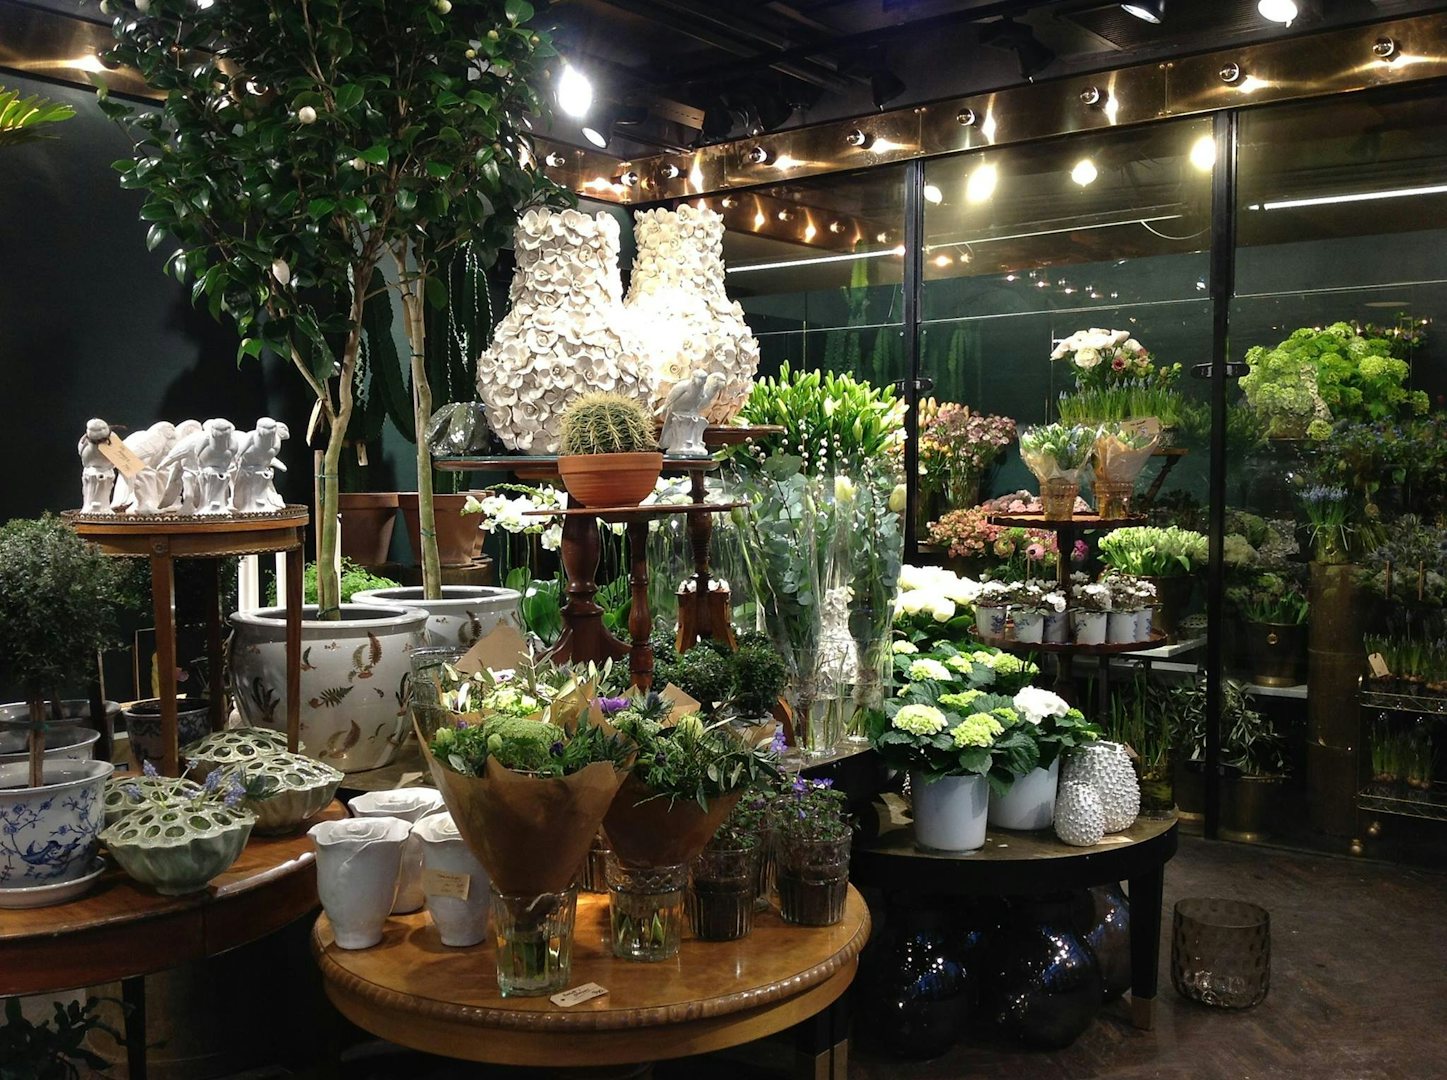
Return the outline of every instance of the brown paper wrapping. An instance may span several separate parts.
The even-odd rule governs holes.
[[[670,866],[688,863],[701,852],[741,797],[741,790],[711,800],[707,813],[693,800],[671,800],[666,796],[659,796],[630,773],[619,789],[602,823],[615,853],[624,864],[636,866]]]
[[[1158,444],[1160,437],[1159,421],[1152,419],[1131,422],[1130,426],[1152,440],[1147,446],[1139,449],[1131,449],[1112,433],[1102,433],[1097,439],[1095,445],[1095,475],[1100,479],[1115,483],[1134,483]]]
[[[538,778],[507,770],[489,758],[481,778],[461,774],[434,759],[426,740],[422,741],[423,753],[435,782],[464,840],[488,872],[496,888],[504,894],[537,895],[562,891],[570,886],[625,776],[609,762],[597,762],[563,778]]]

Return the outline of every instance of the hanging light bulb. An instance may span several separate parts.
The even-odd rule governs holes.
[[[568,116],[579,118],[586,116],[592,106],[594,90],[591,81],[581,72],[568,63],[564,63],[558,82],[556,96],[559,109]]]
[[[1202,172],[1210,172],[1215,164],[1216,150],[1214,137],[1210,135],[1202,135],[1193,144],[1189,152],[1190,163],[1198,170]]]
[[[1089,158],[1080,160],[1073,168],[1070,175],[1073,182],[1082,187],[1086,187],[1095,181],[1098,176],[1098,170]]]
[[[998,170],[994,164],[986,163],[977,167],[970,175],[967,181],[965,194],[968,202],[976,204],[989,200],[996,188],[998,181]]]

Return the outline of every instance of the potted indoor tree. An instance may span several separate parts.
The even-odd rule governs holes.
[[[422,359],[425,340],[424,304],[446,293],[435,273],[439,261],[466,237],[493,254],[509,238],[517,209],[553,189],[534,167],[522,117],[542,111],[533,83],[552,48],[524,23],[533,9],[523,0],[497,4],[463,0],[407,0],[382,6],[361,0],[329,0],[279,7],[262,0],[197,5],[189,0],[116,0],[116,42],[107,59],[135,68],[164,101],[158,110],[137,108],[101,92],[100,106],[135,138],[134,157],[120,164],[122,185],[144,191],[149,244],[177,243],[165,266],[218,318],[223,311],[238,325],[240,357],[273,353],[294,366],[314,396],[324,444],[316,465],[318,604],[313,614],[343,657],[379,638],[376,623],[401,633],[406,621],[395,608],[344,610],[336,572],[339,467],[353,412],[368,298],[380,288],[399,291],[407,329],[415,415],[424,429],[432,407]],[[367,716],[354,740],[349,725],[339,734],[359,763],[384,764],[396,727]],[[418,439],[425,586],[435,594],[439,583],[425,439]],[[304,713],[342,686],[333,673],[306,672]],[[280,612],[254,613],[264,639],[282,624]],[[307,714],[302,726],[326,725],[326,716]],[[255,644],[249,623],[237,644]],[[313,752],[331,739],[311,737]]]
[[[657,445],[654,420],[641,402],[617,393],[597,392],[584,395],[566,409],[561,420],[561,450],[557,467],[572,500],[583,506],[629,506],[638,504],[653,491],[662,469],[663,456]]]
[[[1219,765],[1222,833],[1237,839],[1256,839],[1269,832],[1274,804],[1288,772],[1285,738],[1273,722],[1253,707],[1251,696],[1239,682],[1223,680],[1220,725]],[[1207,714],[1205,688],[1198,683],[1172,688],[1167,709],[1177,742],[1185,753],[1178,763],[1176,775],[1178,798],[1183,813],[1204,812],[1205,752]]]
[[[66,691],[95,677],[98,650],[111,643],[121,583],[119,566],[53,516],[36,519],[16,519],[0,528],[0,681],[23,688],[28,705],[29,760],[0,767],[0,889],[43,887],[73,881],[90,873],[104,816],[103,797],[105,782],[114,767],[107,761],[45,757],[44,750],[51,703],[58,703]]]
[[[424,367],[425,304],[446,299],[437,267],[466,239],[485,261],[509,241],[517,209],[556,191],[535,169],[522,118],[543,111],[534,84],[552,48],[538,32],[521,25],[533,12],[524,0],[495,4],[417,0],[385,8],[354,0],[274,8],[263,0],[200,6],[185,0],[119,0],[111,59],[135,68],[166,100],[159,112],[137,109],[101,93],[102,107],[134,135],[137,154],[122,169],[122,185],[145,190],[152,248],[173,236],[179,245],[166,266],[218,315],[227,311],[243,336],[238,355],[260,356],[267,349],[295,365],[315,396],[328,434],[318,462],[318,563],[334,565],[339,465],[351,418],[366,303],[375,289],[393,287],[400,296],[407,333],[417,429],[424,430],[433,405]],[[417,439],[423,537],[431,538],[430,455],[422,438]],[[336,613],[335,577],[325,568],[320,583],[322,614]],[[429,588],[439,584],[435,548],[422,558]]]

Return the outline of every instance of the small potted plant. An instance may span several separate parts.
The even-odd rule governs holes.
[[[572,500],[584,507],[635,506],[653,491],[662,469],[663,456],[656,442],[654,422],[643,403],[614,392],[599,392],[583,395],[564,412],[561,423],[561,451],[557,467]]]
[[[1006,635],[1012,586],[1010,582],[988,581],[982,584],[975,601],[976,629],[980,638],[986,641],[1003,639]]]
[[[1028,686],[1018,690],[1010,705],[1023,721],[1022,729],[1035,740],[1037,752],[1034,768],[1016,774],[1007,792],[990,792],[988,820],[991,825],[1014,830],[1039,830],[1051,827],[1058,786],[1061,757],[1066,751],[1098,739],[1101,732],[1057,694],[1039,687]]]
[[[1101,561],[1111,569],[1145,579],[1155,586],[1158,603],[1157,628],[1164,633],[1168,642],[1175,642],[1178,625],[1190,600],[1197,570],[1207,562],[1207,538],[1200,533],[1172,526],[1167,528],[1143,526],[1118,529],[1100,539],[1098,548]]]
[[[610,717],[615,726],[638,746],[635,764],[608,810],[603,822],[613,849],[608,866],[613,952],[619,958],[656,961],[675,955],[681,938],[684,892],[690,863],[703,849],[747,789],[778,773],[769,752],[751,747],[731,731],[726,720],[707,724],[698,715],[673,716],[671,705],[657,694],[649,694]]]
[[[1007,582],[1006,590],[1001,594],[1010,606],[1014,640],[1022,642],[1039,643],[1043,641],[1047,614],[1056,610],[1052,601],[1046,601],[1051,592],[1044,583],[1034,581]],[[1064,610],[1064,599],[1059,597],[1060,611]]]
[[[1105,582],[1091,582],[1087,580],[1073,583],[1071,587],[1072,599],[1070,610],[1071,638],[1075,643],[1085,645],[1103,645],[1107,638],[1109,614],[1112,603],[1112,592],[1109,584]]]
[[[756,727],[768,723],[772,718],[788,682],[789,674],[786,661],[763,635],[744,635],[740,640],[738,649],[731,656],[735,682],[728,708],[735,724]]]
[[[848,889],[848,877],[852,830],[845,812],[844,794],[833,790],[831,780],[796,777],[780,798],[777,806],[775,892],[780,915],[786,922],[806,926],[829,926],[842,920]]]
[[[1227,597],[1235,606],[1244,626],[1245,652],[1251,666],[1251,681],[1262,686],[1289,686],[1301,683],[1306,654],[1306,631],[1310,605],[1304,589],[1299,581],[1283,573],[1268,571],[1254,574],[1247,583],[1228,589]]]
[[[744,937],[751,931],[759,881],[760,862],[772,815],[773,792],[761,790],[746,794],[691,865],[687,903],[688,917],[694,936],[700,940],[725,941]]]
[[[114,613],[121,584],[118,565],[52,515],[32,520],[16,519],[0,527],[0,682],[23,687],[28,705],[28,761],[0,767],[0,889],[35,887],[74,881],[90,872],[103,822],[103,790],[113,767],[108,761],[45,757],[45,734],[52,707],[70,686],[88,683],[94,674],[97,652],[113,640]]]
[[[1277,797],[1287,776],[1286,740],[1271,719],[1254,709],[1252,696],[1241,683],[1228,679],[1222,682],[1220,762],[1221,825],[1228,838],[1254,839],[1268,833]],[[1204,767],[1207,714],[1205,688],[1199,682],[1172,688],[1170,710],[1174,729],[1173,738],[1186,754],[1177,771],[1177,799],[1183,811],[1204,811]]]
[[[1109,572],[1099,582],[1109,591],[1109,606],[1106,642],[1112,644],[1127,644],[1149,639],[1151,635],[1152,608],[1156,595],[1153,583],[1129,574]]]
[[[1043,517],[1047,520],[1069,520],[1073,517],[1075,500],[1079,493],[1079,471],[1090,462],[1095,440],[1095,428],[1060,424],[1027,428],[1020,436],[1020,451],[1023,459],[1039,481]]]

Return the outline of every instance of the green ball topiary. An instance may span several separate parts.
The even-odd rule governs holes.
[[[653,418],[641,402],[616,393],[596,392],[584,395],[566,409],[561,419],[561,453],[565,455],[652,452],[658,449]]]

